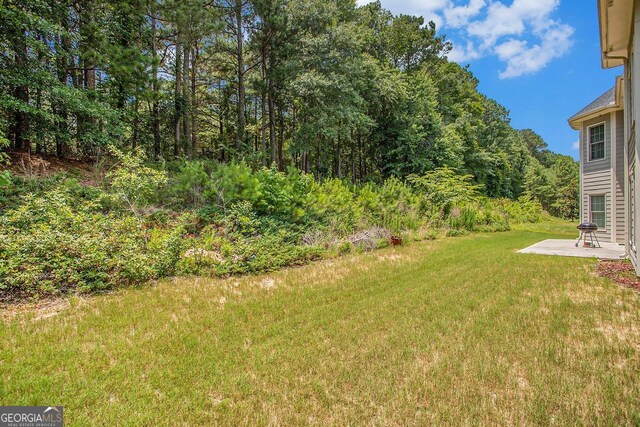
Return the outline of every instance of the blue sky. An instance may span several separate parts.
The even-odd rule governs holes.
[[[614,77],[622,73],[622,67],[606,70],[601,69],[596,0],[381,0],[383,7],[393,12],[420,15],[435,21],[440,31],[455,45],[450,58],[464,65],[468,64],[480,82],[480,90],[509,109],[513,127],[531,128],[542,136],[553,151],[577,157],[578,132],[572,130],[566,122],[569,117],[614,85]],[[369,0],[358,0],[359,5]]]

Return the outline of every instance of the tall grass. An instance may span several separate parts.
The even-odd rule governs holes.
[[[87,299],[73,298],[55,306],[32,309],[0,325],[0,402],[4,405],[62,404],[68,425],[102,425],[112,423],[135,425],[179,424],[198,425],[636,425],[640,420],[638,397],[640,393],[640,300],[637,294],[592,274],[592,260],[517,254],[515,250],[546,238],[574,236],[572,225],[555,221],[522,230],[424,242],[327,260],[300,268],[241,278],[180,278]]]

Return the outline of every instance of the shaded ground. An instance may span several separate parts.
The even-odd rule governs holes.
[[[14,175],[32,178],[37,177],[46,177],[60,173],[64,173],[77,178],[79,182],[88,185],[94,185],[102,179],[106,170],[107,165],[102,162],[88,161],[69,159],[60,159],[54,156],[42,156],[33,154],[21,153],[9,153],[11,161],[8,166],[1,166],[0,169],[8,169]]]
[[[335,259],[267,275],[231,279],[181,278],[79,301],[71,300],[68,307],[49,316],[24,313],[0,325],[0,405],[63,404],[68,425],[100,425],[112,422],[133,425],[184,424],[194,425],[413,424],[573,425],[578,424],[630,425],[640,423],[640,294],[594,275],[593,260],[516,254],[518,249],[547,238],[572,238],[574,226],[557,222],[502,233],[484,234],[420,243]]]

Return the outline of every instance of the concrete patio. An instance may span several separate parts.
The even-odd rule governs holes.
[[[586,258],[595,257],[601,259],[617,259],[624,258],[625,250],[624,245],[606,242],[601,242],[601,248],[595,248],[583,247],[581,241],[579,247],[575,246],[577,239],[547,239],[517,252],[522,253],[548,255],[575,257],[582,257]]]

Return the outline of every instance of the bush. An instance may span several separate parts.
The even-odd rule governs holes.
[[[69,292],[84,292],[108,289],[142,282],[171,272],[181,251],[182,229],[177,227],[167,231],[153,230],[151,240],[140,227],[137,218],[130,215],[103,214],[95,201],[80,201],[62,189],[56,189],[39,196],[29,195],[24,197],[22,205],[0,218],[0,290],[6,295],[17,294],[32,296]]]
[[[433,239],[445,229],[450,236],[463,235],[473,231],[501,231],[509,229],[509,222],[539,221],[542,216],[541,204],[529,198],[494,201],[480,197],[469,176],[458,176],[450,168],[439,169],[421,176],[412,176],[405,182],[393,177],[381,184],[353,185],[338,179],[319,181],[294,169],[283,172],[264,167],[254,171],[244,163],[221,165],[202,162],[176,162],[164,166],[172,173],[145,165],[142,153],[126,154],[115,150],[120,166],[108,175],[112,182],[104,189],[82,185],[76,180],[61,176],[32,180],[12,177],[8,185],[0,186],[0,260],[0,291],[5,295],[37,296],[65,292],[86,292],[130,285],[173,274],[225,275],[269,271],[286,266],[304,264],[323,255],[337,255],[353,251],[366,251],[386,246],[392,233],[410,240]]]
[[[201,237],[191,242],[192,248],[185,253],[179,264],[179,271],[186,274],[194,274],[218,276],[269,271],[288,266],[305,264],[321,256],[322,248],[315,246],[304,246],[287,242],[284,236],[275,234],[254,236],[239,236],[235,238],[230,238],[222,235],[214,228],[207,228]]]
[[[511,222],[516,223],[533,223],[540,222],[543,217],[543,211],[542,206],[538,200],[526,195],[524,195],[519,197],[517,201],[506,199],[499,199],[492,202],[496,208],[506,214]]]
[[[249,202],[253,206],[259,205],[263,195],[260,182],[256,174],[244,163],[231,162],[230,164],[224,164],[219,166],[212,174],[210,181],[207,185],[205,192],[205,200],[209,203],[217,207],[224,213],[231,204],[243,201]]]
[[[247,201],[240,201],[230,207],[224,220],[227,232],[232,233],[236,233],[247,236],[252,236],[256,234],[260,226],[257,216],[251,204]]]
[[[215,272],[219,275],[272,271],[287,266],[302,265],[320,257],[322,250],[317,247],[306,247],[288,243],[281,236],[270,235],[250,238],[234,242],[235,244],[223,246],[223,254],[225,261],[217,265]]]
[[[0,186],[0,214],[5,211],[18,207],[22,203],[22,199],[25,195],[33,193],[40,194],[63,185],[66,178],[63,174],[57,174],[45,178],[31,179],[19,176],[11,176],[11,179]]]
[[[416,190],[421,196],[424,210],[434,209],[443,210],[447,215],[454,206],[478,201],[480,197],[479,191],[481,186],[472,184],[473,178],[471,175],[461,175],[457,173],[452,169],[447,167],[442,167],[426,173],[422,176],[414,175],[408,175],[407,180]]]
[[[139,150],[131,154],[124,153],[113,147],[112,152],[119,162],[119,167],[113,171],[107,174],[107,178],[111,180],[111,189],[113,193],[135,216],[140,217],[140,208],[145,206],[153,200],[158,192],[159,188],[167,183],[167,177],[166,173],[149,167],[144,164],[145,157],[143,152]]]
[[[364,222],[364,208],[356,202],[354,189],[344,184],[344,182],[338,179],[328,179],[321,183],[312,182],[306,202],[307,209],[312,213],[312,220],[317,223],[323,225],[328,228],[330,233],[341,237],[349,235],[359,226],[367,226]]]
[[[505,213],[501,211],[488,199],[483,199],[474,203],[470,203],[462,206],[452,208],[448,218],[448,223],[449,231],[453,230],[460,231],[506,231],[510,229],[508,217]],[[452,232],[447,234],[452,236],[456,232]]]
[[[1,171],[0,174],[0,188],[9,186],[11,183],[11,175],[10,171]]]
[[[416,231],[421,225],[429,220],[429,219],[421,209],[421,200],[420,195],[404,183],[396,178],[392,177],[383,183],[378,190],[380,204],[378,208],[380,218],[380,222],[373,222],[389,229],[393,234],[400,235],[407,231]]]
[[[160,196],[166,204],[178,209],[203,206],[205,199],[205,191],[210,183],[210,179],[203,162],[198,161],[182,162],[178,167],[177,171],[171,176],[166,187],[160,192]]]

